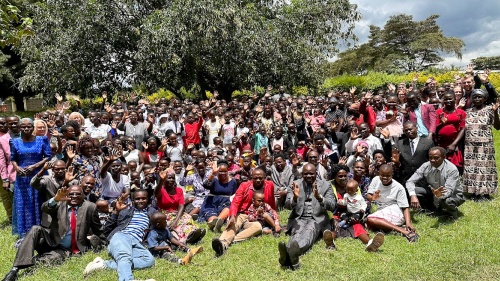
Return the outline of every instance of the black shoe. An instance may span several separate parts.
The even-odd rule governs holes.
[[[198,220],[198,214],[193,214],[192,217],[193,220],[196,221]]]
[[[215,252],[216,253],[216,257],[218,257],[222,256],[225,252],[225,247],[221,240],[214,238],[212,241],[212,248]]]
[[[280,258],[279,256],[279,262],[281,266],[285,267],[290,266],[290,261],[286,245],[284,242],[279,242],[278,246]]]
[[[4,279],[1,280],[3,281],[16,281],[17,279],[17,271],[15,270],[11,270],[4,278]]]
[[[195,230],[191,232],[188,236],[185,242],[190,244],[198,242],[201,236],[202,232],[202,230],[198,228],[198,229]]]
[[[290,261],[292,268],[298,268],[299,264],[300,248],[297,241],[292,241],[289,246],[288,248],[288,252],[290,259]]]
[[[91,247],[95,253],[97,253],[103,249],[103,245],[102,241],[98,236],[94,235],[92,235],[89,240],[91,245]]]

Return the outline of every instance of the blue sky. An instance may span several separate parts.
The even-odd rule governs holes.
[[[448,0],[351,0],[351,3],[358,5],[358,10],[362,15],[362,19],[356,23],[355,32],[359,40],[356,44],[360,44],[364,43],[368,40],[369,30],[369,25],[383,26],[390,16],[402,13],[412,15],[414,20],[422,20],[433,14],[437,14],[441,16],[437,21],[445,36],[451,36],[461,38],[465,44],[462,59],[447,55],[444,56],[445,60],[442,64],[449,67],[452,64],[456,66],[464,66],[469,63],[471,59],[481,56],[500,56],[500,0],[481,0],[483,1],[459,0],[454,1]]]

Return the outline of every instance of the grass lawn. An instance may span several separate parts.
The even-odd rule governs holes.
[[[386,236],[385,243],[377,253],[366,253],[360,241],[349,239],[337,239],[338,252],[327,251],[322,241],[316,244],[313,249],[301,258],[301,269],[297,271],[282,270],[279,265],[277,245],[279,241],[287,241],[287,237],[262,237],[233,245],[223,257],[215,259],[210,242],[214,235],[209,232],[203,241],[204,252],[194,258],[193,263],[185,267],[177,266],[163,260],[158,260],[155,267],[147,270],[135,271],[134,278],[141,279],[154,278],[158,280],[295,280],[463,280],[498,280],[500,273],[500,254],[496,230],[500,221],[495,212],[500,209],[500,200],[496,198],[492,202],[478,203],[468,201],[460,207],[460,216],[457,221],[451,222],[420,214],[413,215],[414,224],[421,238],[417,243],[411,244],[403,237],[390,234]],[[20,280],[83,280],[82,272],[87,263],[93,260],[98,255],[89,253],[82,257],[70,259],[60,266],[37,268],[27,274],[21,271]],[[0,278],[10,270],[15,255],[14,242],[10,226],[5,226],[5,212],[0,206],[0,222],[4,222],[0,230]],[[100,281],[117,280],[116,271],[100,271],[86,279]],[[497,144],[497,164],[500,168],[500,148]],[[500,144],[500,133],[495,131],[495,143]],[[280,213],[283,222],[286,222],[287,212]],[[107,253],[102,251],[99,255],[106,259]]]

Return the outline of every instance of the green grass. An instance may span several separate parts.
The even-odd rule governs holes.
[[[460,208],[461,216],[457,221],[451,222],[419,214],[413,216],[414,223],[421,238],[418,243],[410,244],[403,237],[389,234],[379,252],[375,253],[366,253],[361,242],[353,239],[337,239],[338,252],[327,251],[322,240],[318,243],[305,255],[301,257],[301,269],[297,271],[282,270],[279,265],[277,245],[279,241],[287,241],[287,237],[274,238],[270,237],[260,237],[231,246],[227,254],[215,260],[210,241],[215,236],[209,232],[203,241],[204,252],[194,258],[193,263],[185,267],[177,266],[163,260],[157,260],[156,266],[150,269],[133,272],[136,279],[154,278],[158,280],[294,280],[484,280],[496,280],[500,274],[500,253],[498,244],[497,227],[500,223],[498,212],[500,208],[500,200],[496,199],[491,202],[485,203],[466,202]],[[93,260],[98,255],[89,253],[82,257],[70,259],[60,266],[36,268],[29,274],[21,274],[21,280],[83,280],[82,272],[87,263]],[[10,227],[2,227],[0,231],[0,275],[8,273],[15,255],[14,242]],[[100,271],[86,279],[90,281],[100,281],[117,280],[116,271]],[[5,220],[5,213],[0,206],[0,222]],[[500,143],[500,133],[495,132],[495,143]],[[500,168],[500,149],[497,149],[497,164]],[[283,212],[280,216],[285,223],[287,213]],[[107,253],[102,251],[99,255],[106,259]]]

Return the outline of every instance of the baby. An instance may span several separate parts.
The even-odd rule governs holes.
[[[358,189],[358,185],[356,181],[349,181],[346,186],[347,193],[344,195],[342,200],[338,200],[338,205],[347,206],[347,213],[342,213],[340,217],[341,221],[340,220],[339,226],[346,229],[350,226],[350,222],[353,218],[355,220],[359,220],[362,218],[367,207],[365,200],[361,194],[357,193]]]
[[[150,216],[151,229],[147,237],[147,245],[149,250],[153,256],[167,259],[169,261],[182,265],[186,265],[191,262],[192,258],[197,254],[203,252],[203,247],[201,246],[191,249],[190,249],[175,238],[172,235],[168,228],[167,229],[166,215],[160,212],[155,212]],[[175,246],[179,249],[188,252],[181,260],[174,255],[171,245]]]
[[[263,228],[262,233],[265,234],[272,234],[274,228],[275,236],[279,236],[281,229],[277,212],[273,209],[268,204],[264,202],[264,193],[260,191],[255,191],[253,195],[253,202],[248,209],[248,221],[252,222],[256,221],[260,222]]]
[[[104,226],[106,222],[109,218],[111,213],[110,210],[108,201],[103,199],[98,199],[96,203],[96,205],[98,212],[99,220],[100,220],[102,225]]]

